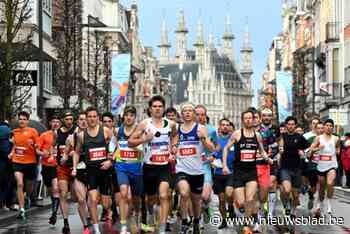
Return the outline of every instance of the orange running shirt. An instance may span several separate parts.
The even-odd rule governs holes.
[[[32,128],[26,127],[28,128],[20,129],[22,128],[17,128],[13,130],[13,140],[14,146],[13,151],[12,162],[22,164],[33,164],[37,163],[37,159],[35,150],[35,146],[38,142],[39,136],[38,132],[33,128]]]
[[[41,161],[44,166],[55,167],[57,166],[57,150],[54,146],[54,135],[53,131],[49,130],[41,134],[39,138],[38,145],[40,150],[42,151],[44,150],[49,152],[49,155],[47,156],[42,156],[42,157]]]

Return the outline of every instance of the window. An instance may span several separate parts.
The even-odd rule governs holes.
[[[43,65],[43,87],[46,91],[51,92],[52,92],[52,66],[51,62],[44,62]]]
[[[340,49],[337,48],[333,49],[333,53],[332,56],[333,60],[332,61],[333,79],[333,83],[335,83],[339,82],[339,50]]]

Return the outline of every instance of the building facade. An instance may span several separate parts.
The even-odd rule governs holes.
[[[232,31],[229,17],[226,17],[225,30],[222,39],[222,46],[218,49],[214,44],[213,34],[209,33],[207,43],[205,42],[203,32],[203,25],[200,20],[197,25],[197,33],[196,40],[193,45],[195,49],[191,50],[187,47],[187,35],[189,31],[186,26],[184,12],[180,11],[177,27],[175,31],[176,37],[176,50],[174,58],[170,56],[170,50],[171,46],[168,39],[166,23],[162,21],[159,49],[160,47],[160,54],[159,63],[161,80],[168,80],[167,89],[171,89],[170,105],[178,107],[183,103],[188,101],[197,104],[202,104],[207,108],[209,117],[211,123],[216,125],[221,118],[226,117],[233,121],[238,126],[240,126],[240,113],[244,110],[251,106],[253,94],[251,86],[251,78],[253,73],[252,66],[252,56],[253,50],[250,44],[250,35],[247,27],[244,34],[244,43],[240,50],[241,58],[241,62],[240,67],[233,57],[235,57],[233,45],[234,37]]]

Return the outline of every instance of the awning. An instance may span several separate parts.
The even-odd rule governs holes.
[[[41,54],[42,60],[47,62],[49,61],[53,62],[56,60],[48,54],[43,51],[41,51],[38,47],[33,44],[16,43],[12,43],[12,47],[14,52],[14,60],[18,62],[25,61],[34,62],[39,61],[40,56]],[[7,43],[0,43],[0,63],[4,57],[5,49],[7,45],[5,44]]]

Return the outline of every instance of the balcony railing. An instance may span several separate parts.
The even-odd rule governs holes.
[[[328,22],[326,25],[326,42],[338,42],[340,38],[341,27],[341,23],[339,22]]]

